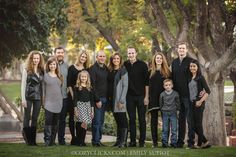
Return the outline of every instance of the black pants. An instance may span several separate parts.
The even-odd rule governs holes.
[[[158,140],[158,111],[160,110],[152,110],[151,112],[150,110],[151,116],[151,132],[152,136],[153,144],[157,144]]]
[[[76,137],[75,136],[75,128],[74,113],[74,104],[72,98],[70,94],[68,94],[68,105],[69,119],[69,127],[72,138]]]
[[[128,122],[126,114],[126,112],[115,112],[117,113],[113,113],[113,115],[115,119],[117,126],[117,128],[120,128],[118,129],[123,128],[128,128]]]
[[[60,142],[64,142],[65,140],[65,136],[64,138],[65,134],[66,121],[66,117],[68,112],[68,101],[66,97],[64,100],[63,98],[63,104],[62,109],[59,115],[59,121],[58,136],[58,141]]]
[[[194,128],[193,128],[195,132],[198,136],[198,144],[196,145],[201,146],[202,144],[203,143],[207,142],[207,140],[205,136],[204,137],[203,128],[202,122],[203,118],[203,114],[205,106],[205,104],[203,104],[199,107],[195,107],[195,106],[193,108],[193,123]],[[191,104],[193,105],[195,105],[195,104]]]
[[[45,109],[45,125],[48,126],[57,126],[59,118],[59,113],[54,113],[49,111]]]
[[[86,129],[82,128],[81,126],[82,122],[76,122],[76,134],[77,140],[76,138],[77,142],[75,142],[79,145],[83,145],[85,142],[86,133]]]
[[[136,142],[136,107],[138,111],[138,113],[139,129],[140,133],[140,137],[139,142],[140,144],[144,144],[145,143],[146,135],[146,118],[145,120],[146,107],[144,104],[144,96],[135,96],[127,95],[127,109],[129,117],[130,141],[134,143]]]
[[[181,101],[179,117],[178,124],[179,124],[178,133],[178,140],[177,144],[181,146],[185,145],[184,144],[185,135],[186,131],[186,121],[187,119],[188,127],[188,146],[190,146],[194,145],[194,141],[195,135],[193,128],[193,123],[192,125],[193,119],[193,108],[190,102],[189,98],[181,98],[180,101]]]
[[[24,108],[24,117],[23,126],[24,128],[32,126],[30,127],[36,127],[38,118],[40,111],[41,105],[41,101],[39,100],[35,100],[33,101],[27,101],[27,106],[28,107]],[[31,110],[33,107],[32,118],[31,115]],[[31,118],[31,125],[29,124],[30,120]]]

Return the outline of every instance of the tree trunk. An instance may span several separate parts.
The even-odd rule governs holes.
[[[203,123],[204,132],[207,139],[214,145],[225,146],[226,144],[226,136],[225,119],[224,100],[224,87],[223,83],[224,81],[220,75],[220,73],[219,73],[214,76],[210,74],[208,74],[208,83],[210,90],[211,88],[211,93],[208,98],[205,106],[205,110],[204,114]]]
[[[230,71],[230,75],[229,75],[231,80],[232,80],[234,87],[234,93],[233,102],[236,102],[236,67],[231,67]]]

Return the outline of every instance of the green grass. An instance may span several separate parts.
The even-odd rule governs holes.
[[[224,86],[233,86],[233,82],[230,80],[226,80],[224,84]]]
[[[0,82],[0,89],[9,100],[13,102],[14,100],[15,102],[16,97],[19,97],[20,95],[21,82]]]
[[[44,147],[42,143],[40,146],[27,146],[24,144],[0,143],[0,157],[20,157],[18,156],[26,157],[39,157],[37,156],[44,157],[63,157],[82,156],[87,157],[98,156],[105,157],[103,156],[112,157],[126,156],[133,157],[143,157],[147,156],[164,157],[168,156],[173,157],[234,157],[236,153],[236,148],[230,147],[213,147],[209,149],[188,150],[186,149],[174,149],[168,148],[169,149],[160,148],[153,149],[149,143],[146,148],[126,148],[122,149],[109,147],[103,147],[97,148],[89,146],[88,147],[66,146],[62,146]],[[113,145],[110,142],[109,145]]]

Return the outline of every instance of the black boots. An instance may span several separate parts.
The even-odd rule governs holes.
[[[120,131],[120,141],[118,145],[119,148],[122,148],[127,147],[127,135],[128,129],[126,128],[121,128]]]
[[[26,144],[31,146],[35,146],[37,145],[36,142],[36,127],[34,126],[32,127],[27,127],[23,128],[22,135],[24,139]]]
[[[153,143],[153,147],[152,145],[153,148],[157,148],[158,144],[157,141],[158,143],[158,131],[157,126],[151,126],[151,131]]]
[[[115,144],[114,143],[113,147],[117,147],[119,145],[120,141],[120,128],[117,128],[117,136]]]

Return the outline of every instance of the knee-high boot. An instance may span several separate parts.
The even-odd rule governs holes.
[[[31,135],[31,131],[30,127],[24,127],[22,131],[22,135],[24,140],[26,141],[24,142],[28,145],[31,145],[31,137],[30,133]]]
[[[158,145],[157,140],[158,142],[158,135],[157,130],[157,126],[151,126],[151,131],[153,143],[153,147],[157,147]]]
[[[54,125],[53,127],[52,125],[52,131],[51,138],[50,145],[56,145],[55,141],[58,130],[58,125]]]
[[[31,141],[32,139],[31,144],[31,145],[36,146],[37,145],[36,142],[36,126],[32,126],[34,127],[31,127]]]
[[[117,136],[115,144],[112,146],[114,147],[118,146],[120,142],[120,132],[121,132],[119,127],[117,127]]]

